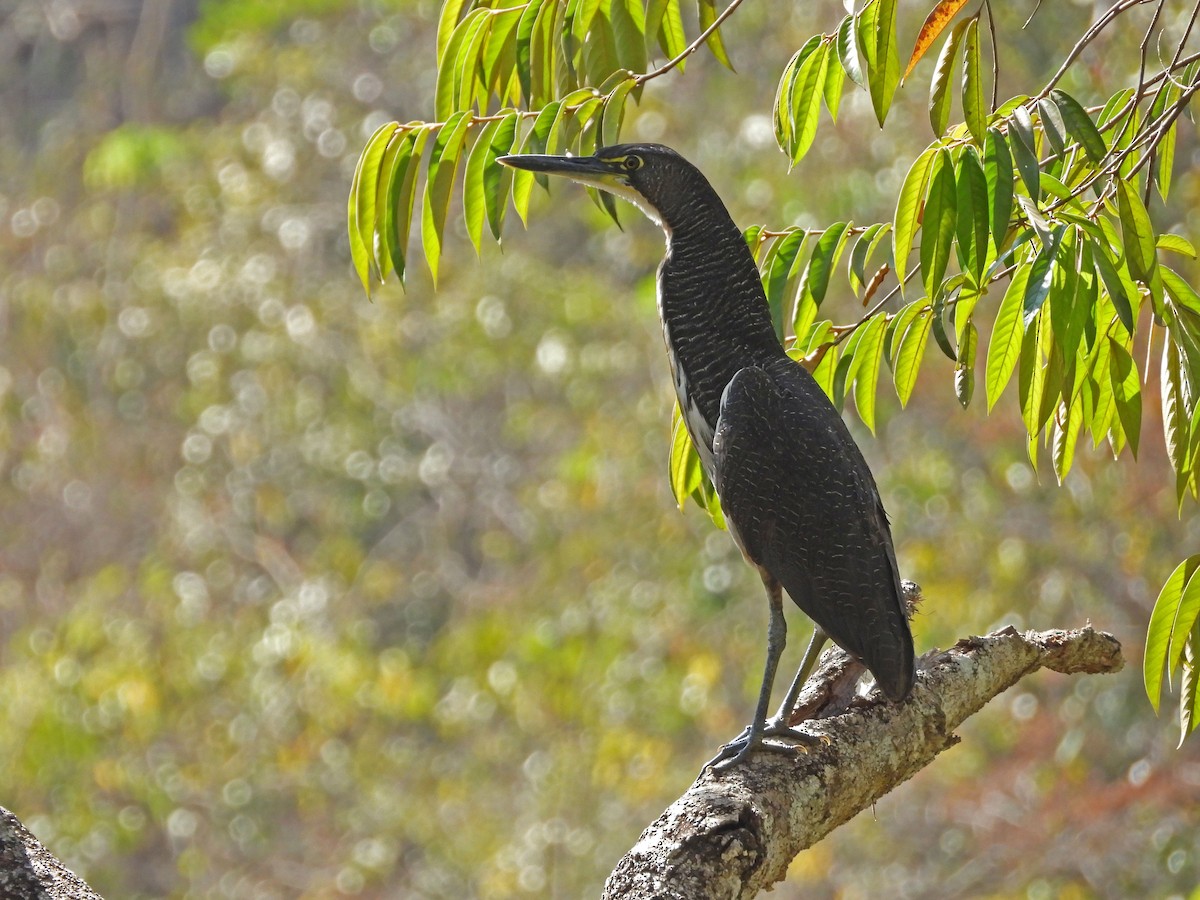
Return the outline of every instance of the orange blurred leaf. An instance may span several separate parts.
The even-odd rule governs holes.
[[[915,66],[937,39],[948,24],[967,2],[967,0],[940,0],[927,17],[920,30],[902,80],[906,80]]]

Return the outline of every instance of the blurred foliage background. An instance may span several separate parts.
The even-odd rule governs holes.
[[[675,512],[665,474],[671,397],[652,290],[662,237],[631,210],[621,232],[568,184],[536,204],[530,229],[474,256],[456,219],[436,294],[421,267],[368,302],[352,274],[344,235],[346,190],[359,148],[377,124],[429,114],[436,3],[431,0],[4,1],[0,18],[0,801],[107,897],[594,897],[612,864],[749,716],[767,620],[755,576],[700,511]],[[1193,506],[1179,518],[1152,401],[1139,462],[1083,451],[1062,489],[1030,469],[1012,391],[991,418],[954,402],[950,364],[933,354],[909,409],[883,399],[878,440],[852,422],[882,485],[904,570],[927,596],[915,626],[919,651],[1009,623],[1031,627],[1096,625],[1120,636],[1132,663],[1118,678],[1033,677],[972,720],[958,748],[797,861],[775,897],[1187,897],[1200,879],[1200,751],[1149,709],[1136,663],[1155,589],[1200,537]],[[795,173],[774,147],[769,111],[778,73],[800,41],[840,17],[840,4],[824,0],[779,10],[748,3],[725,29],[737,76],[705,57],[649,86],[625,134],[672,143],[706,170],[741,223],[812,225],[884,217],[910,162],[926,141],[923,79],[901,92],[895,127],[879,133],[864,94],[853,94]],[[1030,6],[997,11],[1008,31],[1001,97],[1054,69],[1091,14],[1088,4],[1051,4],[1021,33]],[[1178,183],[1163,225],[1199,232],[1195,134],[1181,133]],[[1122,50],[1120,34],[1090,52],[1073,88],[1084,95]],[[925,10],[902,10],[901,34],[913,34]]]

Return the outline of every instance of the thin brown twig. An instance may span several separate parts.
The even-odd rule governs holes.
[[[1108,9],[1084,34],[1071,50],[1057,72],[1051,78],[1040,93],[1032,99],[1035,102],[1048,96],[1050,92],[1070,68],[1081,53],[1109,24],[1123,13],[1136,6],[1145,4],[1154,0],[1122,0]]]
[[[707,28],[687,47],[676,56],[661,66],[649,72],[639,75],[634,79],[635,87],[639,87],[647,82],[664,74],[674,69],[689,56],[696,52],[737,8],[743,0],[731,0],[730,4],[718,15],[711,25]]]

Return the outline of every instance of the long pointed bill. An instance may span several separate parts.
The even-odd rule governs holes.
[[[594,156],[581,157],[523,154],[498,157],[497,162],[509,167],[541,174],[561,176],[585,185],[604,190],[635,203],[642,199],[629,184],[627,173],[616,163],[604,161]]]

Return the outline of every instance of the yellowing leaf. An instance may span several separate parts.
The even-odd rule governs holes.
[[[902,80],[906,80],[917,63],[925,54],[953,18],[965,4],[968,0],[940,0],[930,12],[926,18],[919,32],[909,61],[906,67]]]

